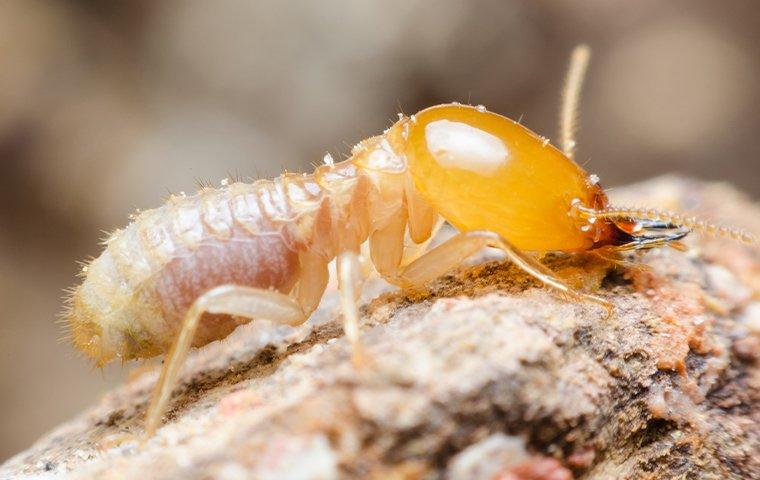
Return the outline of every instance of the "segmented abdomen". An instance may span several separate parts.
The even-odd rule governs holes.
[[[115,232],[107,242],[105,252],[85,268],[85,280],[74,292],[66,315],[75,345],[101,365],[115,357],[126,359],[153,356],[165,352],[173,340],[184,314],[196,298],[215,286],[229,283],[288,292],[297,281],[299,270],[298,251],[307,247],[315,233],[315,220],[330,210],[328,196],[310,177],[287,175],[273,182],[262,181],[251,184],[236,183],[221,189],[205,189],[193,197],[173,196],[163,207],[141,213],[126,229]],[[204,315],[194,342],[197,346],[225,336],[239,324],[232,317]]]

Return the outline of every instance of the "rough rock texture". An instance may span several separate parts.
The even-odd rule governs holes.
[[[353,371],[340,327],[334,295],[328,295],[314,318],[304,328],[292,329],[261,322],[240,328],[228,338],[192,353],[163,428],[143,445],[136,439],[157,373],[156,365],[137,371],[129,383],[110,393],[89,411],[61,426],[0,467],[0,477],[296,479],[367,478],[536,479],[760,478],[760,251],[733,242],[690,237],[688,254],[664,248],[631,260],[644,267],[612,265],[590,255],[553,255],[544,260],[564,277],[588,290],[596,289],[617,306],[612,319],[594,305],[567,303],[491,253],[430,285],[430,293],[412,297],[375,283],[367,290],[362,334],[375,365],[363,372]],[[760,209],[726,186],[667,177],[615,191],[616,201],[692,211],[760,233]]]

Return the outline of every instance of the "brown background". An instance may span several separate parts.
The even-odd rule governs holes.
[[[715,1],[597,0],[452,1],[386,0],[381,2],[293,1],[136,1],[132,2],[5,0],[0,3],[0,459],[6,458],[122,380],[130,367],[112,366],[99,373],[61,342],[55,319],[63,288],[75,282],[76,261],[98,253],[102,232],[123,225],[132,209],[158,206],[168,191],[193,190],[197,179],[217,182],[226,175],[271,176],[285,169],[303,171],[329,151],[338,158],[360,139],[383,131],[401,107],[406,113],[443,101],[482,103],[554,138],[559,92],[569,51],[576,42],[587,41],[595,51],[584,98],[579,158],[609,186],[672,171],[710,179],[727,179],[755,195],[760,194],[759,75],[760,7],[755,0]]]

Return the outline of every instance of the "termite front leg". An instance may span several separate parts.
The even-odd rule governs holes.
[[[172,347],[166,358],[147,413],[146,422],[146,437],[152,436],[157,429],[168,404],[181,367],[189,351],[203,313],[226,314],[252,319],[257,318],[293,326],[299,325],[308,319],[313,310],[317,307],[325,289],[328,278],[327,264],[322,258],[308,254],[301,257],[302,270],[294,298],[284,294],[268,290],[234,285],[225,285],[214,288],[199,297],[188,310]]]
[[[488,231],[471,231],[458,234],[437,247],[432,249],[404,268],[394,277],[387,279],[403,288],[417,288],[442,275],[468,257],[487,246],[497,248],[503,251],[511,261],[524,271],[548,286],[576,300],[588,301],[602,306],[606,309],[609,317],[612,310],[612,304],[597,296],[578,292],[574,290],[554,275],[552,271],[536,260],[520,251],[498,234]]]

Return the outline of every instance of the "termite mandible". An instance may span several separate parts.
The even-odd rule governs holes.
[[[336,164],[330,156],[311,174],[284,174],[274,180],[225,184],[219,189],[203,188],[194,196],[172,196],[162,207],[142,212],[127,227],[110,235],[102,254],[83,269],[83,282],[72,291],[64,317],[75,347],[100,365],[117,358],[123,361],[168,353],[147,414],[145,433],[150,437],[158,428],[189,347],[198,347],[225,337],[243,321],[260,318],[289,325],[301,325],[317,307],[328,283],[328,263],[336,261],[344,330],[358,365],[362,360],[357,302],[361,284],[360,247],[367,241],[373,266],[385,280],[402,288],[422,287],[486,246],[501,249],[510,261],[545,285],[573,299],[594,302],[611,312],[612,303],[596,294],[575,291],[527,252],[568,252],[641,250],[662,246],[683,247],[678,241],[693,230],[756,244],[752,234],[659,210],[612,207],[597,179],[574,162],[576,111],[590,49],[581,45],[572,54],[560,114],[561,151],[519,123],[475,105],[441,104],[399,119],[381,135],[359,142],[348,159]],[[430,238],[440,217],[460,232],[435,248],[428,248],[410,262],[405,262],[405,235],[423,246]]]

